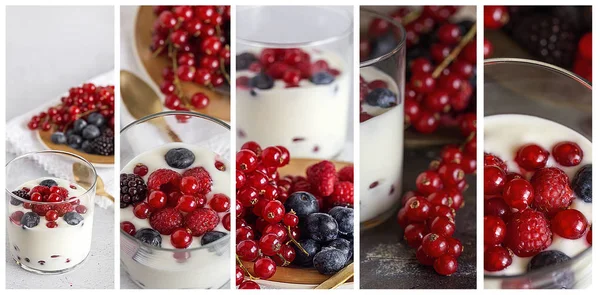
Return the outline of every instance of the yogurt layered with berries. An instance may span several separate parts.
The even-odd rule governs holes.
[[[485,288],[578,288],[588,286],[591,278],[591,262],[578,256],[591,247],[592,201],[592,143],[582,135],[560,124],[536,117],[521,115],[498,115],[485,118],[485,129],[484,190],[485,194],[484,241],[486,246],[484,256]],[[555,264],[567,263],[576,258],[578,267],[570,266],[545,274],[543,268],[552,268]],[[516,286],[514,279],[503,282],[502,276],[524,275]],[[535,271],[534,275],[527,274]]]
[[[93,217],[93,199],[94,195],[82,187],[63,179],[53,178],[41,178],[22,183],[12,194],[8,207],[9,220],[7,227],[10,252],[14,260],[28,270],[43,273],[60,273],[70,270],[85,260],[90,251],[92,237]]]
[[[393,209],[395,205],[400,199],[402,171],[404,119],[403,107],[398,96],[401,92],[393,79],[382,71],[374,67],[361,68],[360,92],[361,98],[360,130],[361,176],[360,182],[361,198],[361,223],[377,219],[383,214]]]
[[[290,49],[265,49],[258,53],[245,52],[237,56],[237,103],[238,149],[244,141],[255,141],[264,146],[286,146],[292,154],[299,158],[332,158],[342,150],[345,139],[351,90],[350,77],[343,60],[331,52],[322,52],[314,50]]]
[[[121,242],[121,257],[122,265],[135,283],[144,288],[221,288],[229,281],[229,239],[230,222],[229,213],[230,201],[229,196],[230,168],[227,162],[220,156],[206,148],[183,143],[169,143],[139,155],[132,160],[122,169],[120,179],[120,217],[122,233]]]

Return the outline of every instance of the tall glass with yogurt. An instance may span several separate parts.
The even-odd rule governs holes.
[[[230,174],[233,170],[233,166],[229,166],[230,136],[229,125],[217,119],[194,112],[176,112],[170,111],[147,116],[124,127],[120,134],[121,143],[120,152],[122,173],[131,173],[138,162],[142,162],[149,167],[149,174],[155,169],[164,168],[164,153],[171,148],[187,148],[195,154],[196,159],[194,164],[200,164],[211,174],[213,182],[212,189],[232,197],[229,192]],[[121,229],[120,234],[120,252],[121,266],[127,273],[133,282],[142,288],[157,289],[215,289],[228,287],[229,278],[230,252],[229,248],[230,236],[222,221],[229,218],[228,211],[219,214],[219,223],[215,230],[226,234],[209,244],[201,245],[200,241],[201,237],[194,237],[191,245],[184,249],[177,249],[171,245],[168,234],[162,237],[162,245],[158,247],[142,242]],[[142,227],[150,228],[147,219],[135,219],[131,206],[120,209],[120,220],[133,222],[139,231]],[[185,123],[179,122],[177,118],[188,118]]]
[[[403,27],[393,19],[367,9],[361,9],[360,18],[361,40],[369,40],[374,37],[367,34],[368,25],[377,18],[393,29],[386,35],[377,38],[386,38],[390,48],[376,52],[371,52],[371,56],[361,59],[360,66],[361,88],[369,90],[361,93],[360,136],[360,194],[361,198],[360,219],[362,228],[373,226],[388,218],[394,211],[401,198],[402,189],[401,185],[402,180],[404,114],[404,107],[403,103],[405,74],[405,32]],[[387,99],[377,99],[383,97]]]
[[[26,270],[40,274],[58,274],[70,271],[85,261],[90,252],[92,237],[94,201],[96,190],[96,171],[92,164],[80,156],[68,152],[47,150],[27,154],[17,157],[6,164],[6,212],[8,245],[10,254],[16,263]],[[44,201],[32,201],[30,196],[39,191],[44,195]],[[61,199],[48,200],[51,192],[58,191]],[[57,214],[52,217],[53,213],[45,214],[50,211]]]
[[[237,10],[236,71],[237,118],[237,141],[238,149],[246,141],[256,141],[262,146],[285,146],[295,158],[314,158],[329,159],[339,154],[343,149],[347,134],[351,129],[348,123],[351,110],[352,53],[353,47],[352,42],[353,20],[350,7],[298,6],[263,6],[257,7],[239,6]]]

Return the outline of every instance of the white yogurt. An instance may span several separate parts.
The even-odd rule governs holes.
[[[360,171],[361,175],[360,180],[360,219],[361,223],[376,219],[382,214],[394,209],[401,196],[403,148],[404,114],[403,102],[397,106],[385,109],[369,106],[363,106],[363,110],[376,117],[360,123],[360,156],[361,160]],[[367,67],[360,70],[361,76],[368,82],[379,79],[385,81],[388,85],[389,89],[397,95],[400,93],[396,83],[391,77],[374,67]]]
[[[572,167],[566,167],[558,164],[550,154],[546,167],[557,167],[564,171],[571,180],[579,169],[584,165],[592,163],[592,143],[582,135],[564,126],[554,122],[536,117],[521,115],[497,115],[484,118],[484,149],[486,153],[490,153],[505,161],[509,172],[521,173],[518,164],[514,161],[516,153],[522,145],[534,143],[538,145],[551,153],[552,149],[556,143],[563,141],[572,141],[579,145],[583,152],[583,159],[579,165]],[[565,239],[554,234],[552,243],[546,250],[560,250],[570,257],[574,257],[590,247],[586,240],[586,236],[576,240]],[[493,272],[486,271],[484,274],[498,276],[523,274],[527,272],[527,266],[532,257],[519,257],[514,255],[510,266],[501,271]],[[592,203],[586,203],[577,197],[569,207],[578,210],[587,218],[589,224],[592,224]],[[486,280],[486,288],[496,288],[501,287]],[[527,173],[526,177],[530,178],[532,173]]]
[[[237,88],[237,119],[238,133],[237,148],[247,141],[256,141],[262,146],[268,146],[281,145],[286,147],[295,158],[314,158],[329,159],[340,153],[344,145],[347,126],[351,87],[350,78],[343,62],[336,55],[315,52],[311,52],[311,60],[315,61],[321,59],[325,60],[331,68],[337,69],[341,72],[330,85],[316,85],[305,79],[301,80],[299,87],[287,88],[282,80],[276,80],[273,88],[265,90],[255,89],[251,91]],[[253,77],[257,74],[247,70],[237,72],[237,76]]]
[[[8,203],[9,220],[7,224],[8,236],[11,254],[16,261],[26,267],[38,271],[52,273],[60,273],[71,269],[84,261],[90,251],[92,237],[94,202],[93,204],[94,192],[86,193],[86,189],[78,185],[62,179],[45,177],[27,182],[14,189],[17,190],[25,187],[30,189],[38,185],[42,180],[51,179],[56,181],[59,186],[68,189],[69,197],[80,196],[80,205],[84,205],[87,209],[86,213],[80,215],[84,218],[78,225],[69,225],[61,216],[56,220],[57,226],[53,228],[46,227],[47,221],[44,216],[40,216],[40,221],[38,225],[32,228],[25,228],[10,221],[10,215],[18,210],[24,213],[32,212],[32,210],[24,208],[22,204],[17,206]],[[72,184],[76,189],[71,188]]]
[[[134,282],[145,288],[163,288],[167,289],[182,288],[194,288],[198,289],[219,288],[228,282],[229,278],[229,233],[222,224],[222,220],[226,213],[218,213],[220,220],[214,231],[225,232],[228,236],[203,247],[199,246],[201,237],[194,237],[190,247],[184,250],[176,250],[171,243],[169,235],[162,235],[162,251],[152,247],[142,246],[133,237],[121,236],[121,260],[122,264]],[[137,163],[142,163],[148,167],[149,171],[143,178],[146,183],[152,171],[162,168],[167,168],[181,173],[193,167],[203,167],[210,175],[213,181],[211,191],[207,196],[207,204],[214,194],[221,193],[230,197],[229,188],[231,167],[228,162],[215,153],[207,149],[193,145],[182,143],[169,143],[153,150],[142,153],[129,162],[121,171],[121,173],[132,173]],[[188,149],[194,153],[195,161],[188,169],[175,169],[167,165],[164,156],[168,150],[182,147]],[[151,227],[148,219],[140,219],[134,216],[132,206],[120,209],[120,221],[128,221],[134,224],[137,230]],[[216,160],[223,162],[227,168],[226,171],[219,171],[214,164]]]

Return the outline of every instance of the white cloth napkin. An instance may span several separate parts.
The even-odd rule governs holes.
[[[7,123],[6,130],[7,151],[17,155],[48,149],[40,141],[36,133],[27,128],[27,124],[32,116],[46,110],[59,102],[61,95],[55,98],[49,99],[49,103],[34,109],[29,112],[14,118]],[[64,171],[71,171],[72,168],[70,164],[59,161],[54,161],[42,160],[38,158],[37,161],[47,172],[59,178],[69,179]],[[96,167],[96,171],[103,181],[105,185],[105,190],[115,198],[115,188],[114,167]],[[108,85],[114,85],[114,71],[110,71],[93,78],[87,81],[88,82],[103,86]],[[113,201],[106,197],[97,195],[95,199],[95,203],[102,208],[108,208],[114,205]]]

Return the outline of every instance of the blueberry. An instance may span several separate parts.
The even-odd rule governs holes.
[[[353,233],[354,217],[352,208],[338,206],[331,209],[328,213],[330,215],[335,219],[338,225],[338,229],[341,234],[345,235],[349,235]]]
[[[246,52],[236,56],[236,70],[241,71],[239,70],[244,70],[248,69],[250,65],[258,60],[255,55],[251,53]]]
[[[326,247],[333,248],[337,249],[341,251],[345,254],[347,258],[346,263],[352,259],[353,253],[353,246],[351,242],[345,239],[341,238],[337,238],[329,243]]]
[[[72,211],[73,212],[69,212],[64,215],[63,218],[69,225],[76,225],[80,224],[83,220],[84,219],[79,213]]]
[[[81,119],[77,119],[73,124],[73,129],[72,129],[75,134],[81,134],[82,130],[88,125],[86,121],[85,120],[80,118]]]
[[[164,157],[167,163],[170,167],[178,169],[182,169],[186,168],[190,166],[194,163],[195,159],[194,153],[189,150],[185,148],[175,148],[170,150],[166,153]]]
[[[149,228],[145,228],[138,230],[135,235],[135,238],[139,240],[144,243],[157,247],[161,247],[162,242],[162,238],[159,232],[153,229]]]
[[[82,140],[81,136],[75,134],[71,134],[73,135],[68,136],[68,143],[72,148],[79,149],[82,142]]]
[[[54,132],[51,136],[51,141],[56,144],[66,144],[67,142],[67,138],[63,132]]]
[[[92,145],[90,141],[86,140],[84,141],[83,141],[81,145],[81,149],[85,152],[89,154],[93,154],[94,152],[94,150]]]
[[[32,228],[38,225],[40,221],[40,216],[33,212],[27,212],[22,216],[21,221],[20,221],[23,228]]]
[[[297,216],[302,219],[310,214],[314,213],[319,212],[319,205],[317,199],[310,193],[300,191],[302,192],[296,192],[289,196],[284,205],[287,213],[291,210],[295,211]]]
[[[367,94],[365,99],[368,104],[372,106],[375,106],[383,108],[389,108],[397,104],[396,99],[396,95],[390,90],[386,88],[376,88]]]
[[[82,137],[89,140],[97,138],[101,133],[99,128],[95,125],[88,125],[82,130]]]
[[[96,112],[88,115],[87,119],[87,123],[90,124],[100,127],[104,125],[106,121],[104,117],[104,116],[97,112]]]
[[[532,258],[527,266],[527,270],[528,272],[543,268],[563,263],[570,260],[571,258],[562,252],[555,250],[547,250],[539,253]],[[574,275],[572,271],[568,269],[560,269],[546,275],[548,276],[547,280],[540,278],[543,281],[548,281],[546,288],[556,288],[569,289],[574,287],[575,281]]]
[[[39,185],[49,187],[58,186],[58,183],[55,181],[51,179],[45,179],[39,183]]]
[[[577,197],[581,199],[587,203],[592,203],[592,164],[588,164],[580,168],[573,178],[571,186]]]
[[[325,247],[313,257],[313,264],[316,270],[320,273],[325,275],[329,275],[334,274],[341,270],[346,264],[347,259],[346,254],[342,251],[335,248]]]
[[[338,229],[338,225],[335,219],[331,216],[327,214],[323,213],[315,213],[308,215],[305,224],[305,228],[311,239],[315,240],[319,242],[328,242],[333,240],[337,238],[339,233]]]
[[[372,58],[379,57],[388,53],[392,51],[398,45],[399,41],[392,33],[388,33],[374,40],[371,47],[372,48],[371,55]]]
[[[211,243],[218,240],[226,235],[226,233],[217,231],[212,231],[205,233],[202,237],[200,242],[202,246],[203,245],[209,244]]]
[[[331,83],[335,80],[334,76],[327,72],[321,71],[316,73],[315,73],[311,76],[310,80],[313,84],[322,85],[326,85]]]
[[[274,81],[271,77],[266,74],[261,72],[255,76],[250,80],[250,85],[253,87],[264,90],[272,88],[274,85]]]
[[[317,242],[311,239],[305,239],[307,240],[302,240],[298,242],[301,246],[308,254],[308,255],[302,251],[295,245],[293,245],[296,252],[296,256],[293,262],[296,265],[307,267],[313,266],[313,259],[316,254],[321,250],[321,245]]]

